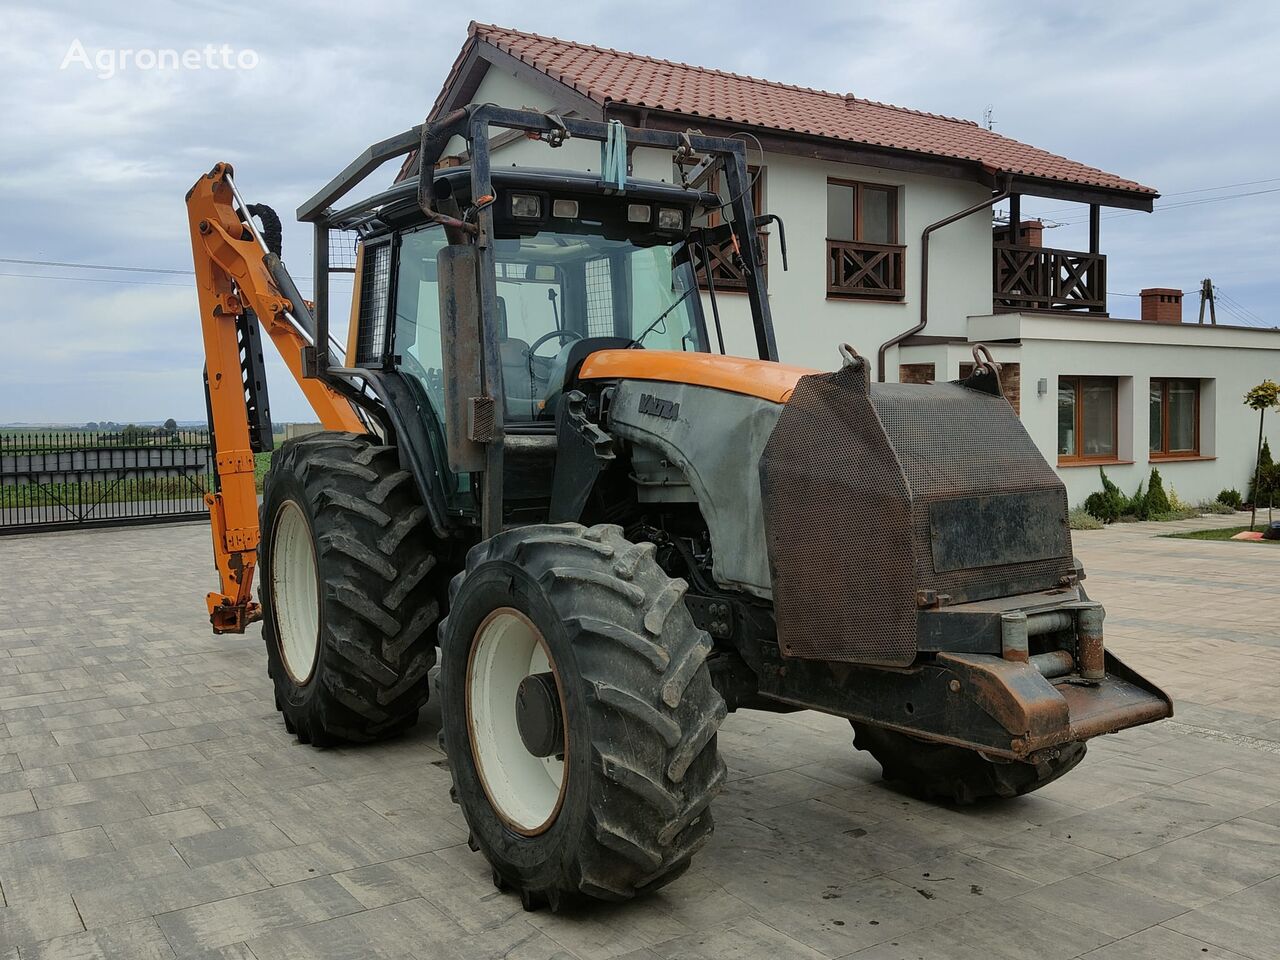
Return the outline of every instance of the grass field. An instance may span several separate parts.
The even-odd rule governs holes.
[[[1161,535],[1168,538],[1177,538],[1201,540],[1225,540],[1229,541],[1237,534],[1250,529],[1247,525],[1235,527],[1191,531],[1179,533]],[[1237,541],[1244,543],[1260,543],[1276,545],[1280,545],[1280,540],[1264,541]],[[1259,532],[1266,530],[1267,524],[1258,524],[1251,529]]]

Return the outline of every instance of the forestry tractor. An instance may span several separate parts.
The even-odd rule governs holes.
[[[1001,392],[997,364],[980,348],[972,375],[955,383],[873,383],[867,362],[847,345],[834,373],[779,363],[757,233],[769,218],[753,214],[745,141],[484,106],[468,107],[373,145],[297,212],[314,230],[314,303],[304,300],[280,260],[280,221],[269,208],[244,203],[228,164],[217,164],[187,195],[206,360],[206,394],[215,438],[217,487],[208,497],[220,589],[207,597],[214,632],[241,632],[260,619],[277,708],[298,740],[318,746],[391,737],[415,723],[437,661],[441,740],[473,845],[491,861],[495,883],[532,908],[582,896],[621,901],[675,879],[712,835],[712,800],[727,778],[716,735],[728,711],[813,709],[844,717],[888,778],[947,803],[1027,794],[1077,766],[1091,737],[1171,716],[1170,699],[1104,648],[1102,605],[1087,596],[1072,551],[1065,490]],[[262,333],[274,342],[325,429],[277,449],[258,504],[253,455],[273,447]],[[490,131],[546,142],[599,141],[605,174],[492,165]],[[758,357],[725,356],[718,317],[709,331],[700,288],[715,306],[712,256],[727,257],[744,280]],[[346,349],[331,335],[329,279],[342,268],[354,274]],[[671,151],[673,183],[627,176],[626,149]],[[405,157],[397,183],[357,203],[339,203],[387,159]],[[449,142],[466,147],[462,163],[441,163]]]

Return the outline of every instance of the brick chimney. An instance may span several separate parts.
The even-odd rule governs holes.
[[[1025,246],[1038,248],[1043,246],[1043,223],[1039,220],[1023,220],[1019,226],[1019,232],[1018,243]]]
[[[1182,303],[1183,291],[1171,288],[1147,288],[1140,291],[1141,303],[1141,321],[1179,325],[1182,321]]]
[[[1016,242],[1018,245],[1038,248],[1042,247],[1043,223],[1039,220],[1024,220],[1019,223]],[[1001,242],[1008,242],[1010,231],[1008,225],[1004,225],[997,233],[997,240]]]

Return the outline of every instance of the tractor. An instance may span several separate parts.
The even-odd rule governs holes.
[[[855,744],[915,794],[957,804],[1029,793],[1076,767],[1092,737],[1171,716],[1170,698],[1105,649],[1102,606],[1087,595],[1072,550],[1065,490],[1001,392],[998,364],[980,347],[971,375],[954,383],[878,383],[856,350],[843,344],[830,372],[779,363],[761,255],[744,141],[480,105],[456,111],[373,145],[297,212],[314,230],[314,303],[303,299],[280,258],[280,219],[267,207],[244,202],[229,164],[217,164],[187,195],[206,360],[206,395],[216,448],[216,488],[207,496],[220,589],[206,598],[214,632],[237,633],[260,620],[277,710],[296,739],[319,747],[391,737],[413,725],[430,693],[438,697],[454,799],[497,884],[532,909],[584,897],[620,902],[673,881],[713,834],[712,801],[727,778],[716,735],[728,712],[818,710],[850,720]],[[253,455],[273,448],[262,334],[279,350],[325,429],[277,449],[258,504]],[[709,330],[700,289],[715,297],[710,251],[729,256],[744,278],[758,356],[726,356],[716,308]],[[492,151],[514,135],[557,147],[571,140],[600,142],[603,172],[492,165]],[[352,306],[345,347],[331,333],[329,279],[352,271]],[[671,151],[671,183],[628,176],[626,149]],[[398,182],[356,203],[343,199],[389,159],[404,158]],[[441,163],[448,144],[463,144],[464,163]],[[352,267],[338,254],[351,237]]]

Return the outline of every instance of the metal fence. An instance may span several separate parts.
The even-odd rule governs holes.
[[[120,432],[60,431],[29,432],[17,431],[0,434],[0,534],[120,524],[135,524],[197,519],[208,514],[202,498],[215,487],[209,431],[132,427]]]

